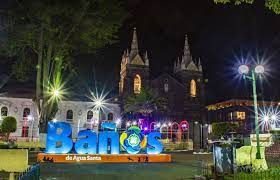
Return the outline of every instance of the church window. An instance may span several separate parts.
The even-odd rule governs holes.
[[[108,121],[112,121],[113,119],[113,113],[108,113],[107,118]]]
[[[73,121],[73,111],[72,110],[68,110],[66,114],[66,121]]]
[[[166,78],[164,85],[164,91],[166,94],[169,90],[169,87],[168,80]]]
[[[87,112],[87,122],[91,122],[93,118],[93,110],[92,112],[91,110]]]
[[[27,118],[30,114],[30,109],[28,108],[24,108],[23,114],[23,118]]]
[[[135,94],[139,94],[141,90],[141,77],[137,74],[134,78],[134,92]]]
[[[243,111],[237,111],[236,114],[236,119],[239,120],[245,120],[246,116],[246,113]]]
[[[196,97],[197,93],[196,84],[195,80],[192,79],[190,83],[190,96],[192,97]]]
[[[8,115],[8,108],[5,106],[1,108],[1,116],[4,117]]]

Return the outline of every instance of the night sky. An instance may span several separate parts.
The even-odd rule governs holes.
[[[265,8],[262,2],[252,5],[228,6],[216,5],[210,0],[197,0],[193,1],[185,0],[175,0],[171,1],[163,0],[130,0],[125,4],[131,16],[124,23],[119,33],[119,41],[115,44],[106,47],[94,55],[82,55],[76,58],[75,65],[78,76],[72,81],[77,82],[73,88],[76,93],[85,87],[92,88],[96,81],[98,86],[104,86],[108,89],[117,91],[119,76],[120,62],[123,51],[130,46],[133,26],[137,28],[140,51],[142,54],[147,50],[150,61],[151,71],[151,76],[154,77],[164,72],[171,72],[173,69],[173,64],[176,59],[182,55],[185,34],[189,34],[189,40],[191,52],[195,59],[200,57],[202,62],[205,78],[209,80],[207,84],[207,96],[208,104],[224,100],[235,98],[251,98],[250,86],[240,79],[235,79],[237,72],[233,70],[242,58],[246,59],[248,55],[265,59],[269,72],[264,80],[259,84],[258,89],[260,97],[269,100],[275,100],[279,99],[280,80],[277,78],[280,74],[278,71],[280,64],[279,58],[280,36],[280,15],[277,15]],[[3,61],[0,65],[0,69],[3,73]]]

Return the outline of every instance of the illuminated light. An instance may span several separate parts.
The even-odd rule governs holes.
[[[205,124],[205,127],[208,127],[208,124]]]
[[[99,120],[95,120],[95,124],[98,124],[99,122]]]
[[[157,123],[157,125],[155,125],[159,128],[161,125],[161,123]]]
[[[276,115],[272,115],[271,118],[271,120],[276,121],[277,120],[277,116]]]
[[[137,125],[137,122],[135,121],[133,121],[133,125]]]
[[[64,90],[63,88],[65,84],[64,84],[60,82],[56,82],[55,84],[50,84],[48,88],[48,91],[47,92],[50,97],[50,99],[49,100],[51,104],[54,101],[58,101],[62,99],[63,99],[66,94],[65,88]]]
[[[255,68],[255,72],[258,74],[263,74],[265,70],[263,65],[257,65]]]
[[[146,131],[149,129],[146,127],[143,129]]]
[[[130,126],[131,125],[129,121],[128,123],[127,121],[126,126]]]
[[[186,124],[181,124],[183,125],[180,127],[185,128],[188,126]]]
[[[267,122],[269,121],[269,116],[267,115],[266,114],[263,118],[264,121]]]
[[[168,124],[169,127],[173,125],[172,124],[170,121]]]
[[[57,123],[57,119],[54,118],[54,119],[51,120],[55,123],[56,121]]]
[[[249,71],[249,67],[246,65],[241,65],[240,67],[239,65],[238,72],[241,74],[248,74]]]
[[[29,122],[30,121],[33,120],[33,117],[30,115],[29,114],[27,118]]]
[[[196,124],[198,124],[198,121],[193,122]]]
[[[121,120],[119,117],[116,121],[117,126],[119,123],[120,125]]]
[[[60,95],[60,91],[56,89],[53,91],[53,95],[57,97]]]
[[[103,106],[103,102],[102,99],[96,99],[94,102],[94,106],[99,109],[100,108]]]
[[[165,122],[162,126],[165,127],[167,126]]]

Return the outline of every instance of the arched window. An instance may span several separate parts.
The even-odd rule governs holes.
[[[135,94],[139,94],[141,90],[141,77],[137,74],[134,78],[134,92]]]
[[[23,118],[28,118],[28,117],[30,114],[30,108],[24,108],[23,113]]]
[[[107,118],[108,121],[112,121],[113,119],[113,113],[108,113]]]
[[[4,117],[8,115],[8,108],[5,106],[1,108],[1,116]]]
[[[168,78],[167,80],[166,78],[164,85],[164,91],[166,94],[169,90]]]
[[[68,110],[66,114],[66,121],[73,121],[73,111],[72,110]]]
[[[195,80],[192,79],[190,83],[190,96],[192,97],[196,97],[197,93],[196,84]]]
[[[87,112],[87,121],[91,122],[90,121],[92,120],[93,116],[93,110],[92,112],[91,110]]]

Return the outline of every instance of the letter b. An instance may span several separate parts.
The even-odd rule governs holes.
[[[48,153],[59,153],[57,154],[67,153],[70,151],[71,151],[73,144],[72,140],[69,136],[71,135],[72,129],[71,131],[71,127],[68,123],[62,122],[49,122],[48,125],[48,130],[46,144],[46,148],[45,152]],[[57,131],[61,130],[60,131],[60,132]]]

